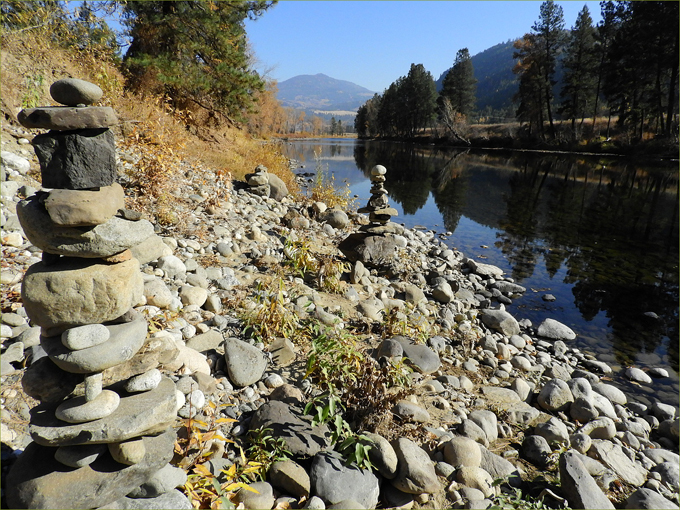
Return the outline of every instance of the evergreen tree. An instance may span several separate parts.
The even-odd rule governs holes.
[[[448,99],[453,110],[466,117],[468,117],[474,110],[476,101],[475,94],[477,82],[474,77],[474,70],[471,58],[467,48],[463,48],[457,52],[453,66],[446,75],[443,81],[442,88],[437,102],[440,109],[442,108],[444,98]]]
[[[258,0],[238,2],[225,2],[205,0],[145,1],[125,3],[123,17],[132,38],[125,60],[130,74],[130,85],[148,90],[149,86],[169,96],[175,105],[182,108],[199,107],[207,111],[211,117],[221,114],[232,122],[243,120],[244,114],[252,108],[254,93],[264,89],[264,81],[251,67],[244,25],[245,18],[255,19],[272,6],[273,2]]]
[[[433,120],[436,110],[436,99],[437,97],[436,88],[432,74],[425,70],[423,64],[411,64],[409,72],[402,84],[400,92],[401,99],[400,104],[404,117],[403,131],[407,137],[414,137],[419,129],[425,127]]]
[[[519,105],[515,115],[520,122],[528,122],[530,135],[535,131],[542,137],[544,136],[544,119],[545,101],[543,100],[544,88],[543,74],[541,69],[539,53],[536,46],[536,35],[527,32],[522,39],[515,41],[514,46],[516,50],[512,57],[518,61],[513,68],[513,73],[519,75],[519,87],[514,99]]]
[[[576,118],[581,117],[581,126],[584,119],[594,101],[597,77],[597,56],[595,52],[595,32],[588,8],[585,5],[579,13],[575,24],[570,33],[563,62],[565,70],[563,86],[561,93],[563,100],[560,112],[567,115],[571,120],[572,137],[576,139]]]
[[[535,48],[537,52],[537,61],[543,82],[543,95],[552,138],[556,138],[552,112],[553,89],[557,55],[563,42],[564,36],[563,30],[564,26],[563,10],[561,6],[555,4],[554,0],[547,0],[541,4],[539,19],[531,28],[535,36]]]
[[[373,98],[370,99],[359,108],[354,123],[356,132],[360,138],[365,138],[378,136],[379,132],[378,127],[378,115],[382,98],[379,94],[374,94]]]

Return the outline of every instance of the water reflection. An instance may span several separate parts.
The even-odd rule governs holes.
[[[559,298],[554,306],[540,301],[540,292],[530,292],[514,304],[522,316],[538,322],[549,312],[551,317],[566,323],[581,334],[593,349],[615,354],[615,361],[622,365],[653,363],[667,364],[678,372],[678,165],[644,165],[624,159],[603,159],[569,155],[540,155],[525,153],[460,152],[377,142],[355,143],[326,141],[316,144],[337,178],[348,179],[355,191],[366,189],[370,170],[376,163],[388,167],[386,186],[392,203],[400,210],[399,220],[410,226],[421,224],[436,230],[435,223],[454,233],[450,241],[469,256],[481,256],[502,267],[521,284],[538,291],[546,287]],[[296,159],[305,160],[312,145],[299,146]],[[479,244],[490,244],[490,249],[479,254]],[[349,168],[346,156],[352,153],[354,168]],[[643,315],[653,311],[659,319]],[[332,158],[343,155],[337,166]]]

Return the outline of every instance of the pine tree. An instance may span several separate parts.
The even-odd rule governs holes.
[[[419,129],[425,127],[433,120],[436,110],[436,99],[437,97],[436,88],[432,74],[425,70],[423,64],[411,64],[409,72],[402,84],[400,91],[402,109],[404,116],[404,129],[406,137],[414,137]]]
[[[597,78],[597,56],[595,52],[595,32],[588,8],[585,5],[579,13],[575,24],[570,33],[563,62],[565,73],[561,95],[564,101],[559,111],[571,119],[572,138],[576,140],[576,118],[581,117],[581,126],[585,117],[594,101]]]
[[[519,103],[516,116],[520,122],[527,122],[529,126],[529,134],[534,133],[533,126],[540,136],[544,137],[544,117],[545,103],[543,99],[544,87],[543,75],[541,70],[539,53],[536,46],[536,35],[528,33],[514,43],[514,47],[517,51],[513,52],[513,58],[517,60],[512,72],[519,75],[519,84],[518,91],[514,98],[515,102]]]
[[[457,52],[453,66],[445,76],[441,92],[437,101],[440,111],[443,106],[444,97],[448,99],[454,111],[466,117],[470,115],[475,108],[476,98],[475,99],[476,83],[472,61],[467,48],[463,48]]]
[[[127,2],[124,7],[124,23],[128,26],[132,41],[125,58],[133,88],[146,89],[152,88],[169,96],[175,106],[182,108],[200,108],[208,112],[211,119],[221,114],[232,122],[244,120],[244,114],[252,108],[254,92],[263,90],[264,82],[251,66],[244,25],[245,18],[255,19],[274,4],[263,0],[228,2],[204,0],[160,1]]]
[[[541,4],[539,19],[531,28],[536,37],[537,63],[541,72],[543,83],[543,95],[552,138],[556,138],[552,112],[552,103],[553,95],[552,88],[555,83],[554,78],[557,56],[564,38],[564,20],[562,7],[555,4],[553,0],[547,0]]]

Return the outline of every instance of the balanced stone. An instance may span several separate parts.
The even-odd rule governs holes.
[[[55,414],[57,418],[68,423],[76,424],[94,421],[110,415],[117,409],[120,403],[120,398],[118,394],[110,390],[104,390],[93,400],[88,402],[85,397],[76,397],[66,401],[57,407]]]
[[[89,465],[93,462],[101,455],[107,451],[107,447],[105,445],[97,444],[92,444],[90,445],[85,445],[63,446],[56,449],[54,457],[60,463],[73,468],[78,468]]]
[[[88,403],[94,400],[102,393],[103,383],[103,376],[101,371],[96,373],[86,375],[84,379],[85,393],[85,399]]]
[[[69,329],[61,335],[61,341],[64,346],[71,350],[79,350],[95,346],[107,341],[110,337],[110,331],[103,324],[90,324]]]
[[[122,363],[132,358],[141,348],[146,340],[147,324],[144,319],[106,327],[110,334],[109,340],[101,344],[75,351],[70,350],[61,343],[49,337],[41,337],[41,345],[53,362],[63,370],[74,373],[85,373],[100,372],[106,369]]]
[[[118,119],[112,107],[40,107],[21,110],[17,116],[19,123],[26,128],[33,128],[50,129],[60,131],[111,127],[118,123]]]
[[[174,382],[166,378],[153,390],[122,398],[118,407],[113,413],[99,420],[80,424],[66,425],[54,415],[54,405],[41,404],[31,410],[31,420],[29,431],[34,441],[45,446],[57,446],[83,444],[119,442],[145,434],[149,435],[167,430],[176,420],[176,394]]]
[[[50,87],[50,95],[58,103],[69,106],[75,106],[80,104],[89,105],[93,104],[101,99],[103,92],[101,88],[94,84],[81,79],[71,78],[65,78],[55,81]]]
[[[127,465],[133,465],[141,462],[144,458],[146,451],[143,439],[140,438],[116,443],[109,443],[108,448],[111,455],[117,462]]]
[[[116,217],[112,217],[103,223],[85,228],[58,225],[51,218],[46,209],[41,203],[39,195],[34,195],[17,204],[17,214],[26,236],[32,244],[49,253],[80,258],[97,258],[110,257],[144,241],[154,233],[153,225],[148,220],[131,221]]]
[[[129,379],[125,386],[125,391],[132,393],[147,391],[149,391],[157,387],[162,378],[162,374],[158,369],[154,368],[154,369]]]
[[[56,225],[73,227],[80,226],[92,226],[104,223],[110,219],[121,209],[125,207],[124,191],[121,185],[114,182],[111,186],[101,187],[98,191],[56,189],[51,191],[45,200],[44,205],[51,219]]]
[[[56,264],[47,267],[43,262],[32,265],[26,272],[22,286],[22,299],[27,313],[35,323],[46,330],[42,332],[47,336],[59,334],[69,328],[86,324],[102,323],[116,319],[121,316],[133,306],[141,301],[143,294],[143,279],[139,270],[139,263],[134,259],[112,265],[103,264],[90,260],[63,258]]]
[[[371,173],[372,176],[381,176],[386,174],[386,168],[381,165],[377,165],[372,168]]]
[[[117,171],[113,133],[107,128],[87,129],[72,131],[51,131],[45,134],[37,135],[32,142],[40,163],[43,187],[54,188],[74,189],[78,190],[109,186],[115,182]]]
[[[14,487],[13,491],[6,491],[8,508],[95,508],[121,498],[132,491],[170,461],[173,455],[173,444],[176,438],[175,430],[168,430],[160,436],[143,438],[146,454],[142,462],[126,467],[114,461],[110,455],[102,454],[91,464],[72,470],[66,470],[54,457],[54,448],[48,448],[37,443],[31,443],[13,466],[7,478],[7,487]]]

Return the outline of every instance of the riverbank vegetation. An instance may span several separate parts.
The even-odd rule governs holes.
[[[641,153],[678,157],[678,28],[678,2],[602,2],[602,22],[594,26],[588,8],[584,6],[571,30],[565,29],[562,8],[550,0],[541,4],[539,18],[525,35],[514,43],[515,74],[518,80],[518,90],[514,98],[516,124],[501,124],[495,129],[482,125],[473,125],[475,83],[473,66],[467,48],[458,51],[453,66],[444,78],[442,90],[437,94],[431,75],[419,64],[412,64],[408,74],[397,79],[381,94],[377,94],[358,109],[355,125],[358,135],[364,138],[423,139],[429,143],[446,143],[467,146],[558,149],[597,152]],[[556,87],[558,73],[561,77],[560,88]]]

